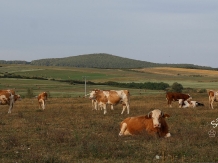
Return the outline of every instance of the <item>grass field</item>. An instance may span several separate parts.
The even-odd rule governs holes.
[[[49,98],[46,107],[44,111],[38,109],[38,105],[36,99],[24,99],[21,101],[17,101],[11,114],[7,114],[8,106],[1,106],[0,121],[0,129],[1,135],[0,140],[1,144],[0,153],[0,159],[2,163],[17,162],[97,162],[117,162],[119,163],[132,162],[213,162],[218,161],[217,150],[218,143],[217,136],[213,137],[209,137],[208,132],[214,127],[209,123],[217,118],[217,112],[218,106],[216,103],[214,111],[208,108],[207,94],[193,94],[192,96],[205,104],[205,107],[189,108],[184,109],[178,108],[177,102],[173,102],[173,108],[167,108],[164,94],[156,95],[131,96],[130,113],[128,116],[125,111],[121,116],[121,105],[115,106],[115,110],[108,110],[108,114],[104,115],[102,110],[95,111],[91,109],[91,101],[87,98]],[[171,117],[167,119],[172,137],[168,138],[160,138],[147,135],[120,137],[118,136],[120,123],[125,117],[132,116],[145,115],[153,108],[159,108],[165,113],[169,113]],[[161,158],[158,160],[153,158],[157,155]],[[213,129],[218,132],[217,128]]]
[[[190,93],[194,100],[204,103],[205,107],[190,108],[182,109],[178,107],[178,103],[174,101],[172,109],[167,107],[164,91],[143,90],[129,89],[131,94],[130,103],[130,115],[125,114],[121,115],[121,105],[115,106],[115,110],[108,109],[108,113],[105,116],[101,110],[96,111],[92,110],[90,100],[84,97],[84,85],[77,84],[73,85],[66,83],[48,80],[13,79],[5,78],[0,78],[0,89],[6,89],[13,88],[24,97],[28,88],[32,88],[35,95],[43,91],[49,91],[50,95],[47,102],[46,109],[43,111],[38,108],[38,104],[36,98],[23,98],[22,101],[17,101],[11,114],[7,114],[8,106],[1,106],[0,119],[0,159],[2,163],[21,162],[38,162],[53,163],[57,162],[100,163],[125,163],[140,162],[144,163],[155,162],[218,162],[217,150],[218,144],[217,133],[214,138],[209,136],[208,132],[212,129],[218,133],[218,127],[214,129],[210,122],[218,118],[218,103],[214,104],[214,110],[209,108],[207,93]],[[177,82],[181,83],[185,87],[196,88],[213,89],[218,88],[216,76],[211,75],[200,75],[200,72],[196,70],[195,75],[186,75],[170,75],[154,73],[155,70],[146,70],[149,72],[141,72],[125,70],[111,70],[66,68],[24,66],[19,68],[15,66],[8,65],[0,68],[0,73],[14,73],[19,74],[28,72],[30,76],[39,71],[45,72],[50,72],[51,74],[46,73],[48,76],[52,74],[58,78],[61,77],[57,74],[62,74],[62,78],[67,78],[69,71],[78,72],[69,77],[72,78],[85,75],[100,74],[92,77],[92,81],[125,81],[144,82],[151,81],[166,82],[170,83]],[[145,135],[121,137],[118,136],[120,122],[125,118],[131,116],[146,115],[151,109],[161,109],[164,113],[168,113],[171,117],[166,120],[169,126],[172,137],[166,139]],[[87,92],[95,88],[106,89],[120,89],[111,87],[87,85]],[[155,156],[161,156],[156,160]]]

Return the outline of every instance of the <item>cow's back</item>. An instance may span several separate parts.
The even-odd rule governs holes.
[[[190,98],[190,95],[176,92],[167,92],[166,94],[166,98],[169,100],[179,101],[177,100],[181,99],[186,100]]]
[[[126,123],[127,125],[127,129],[132,135],[136,135],[143,132],[148,131],[148,132],[152,132],[153,127],[153,123],[151,119],[144,118],[146,117],[144,116],[139,116],[137,117],[130,117],[125,119],[122,123]]]
[[[209,90],[211,91],[208,91],[208,95],[209,97],[213,97],[215,94],[213,90]]]

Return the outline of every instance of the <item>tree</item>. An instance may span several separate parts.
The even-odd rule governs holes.
[[[181,93],[183,89],[183,86],[180,84],[176,82],[174,82],[171,87],[173,92],[180,92]]]

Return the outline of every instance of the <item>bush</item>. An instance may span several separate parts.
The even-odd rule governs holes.
[[[181,93],[183,89],[183,86],[180,84],[176,82],[175,81],[171,87],[172,91],[175,92],[180,92]]]
[[[205,89],[201,89],[197,92],[200,93],[206,93],[208,91]]]

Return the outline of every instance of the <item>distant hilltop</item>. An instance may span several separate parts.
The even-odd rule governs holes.
[[[133,68],[137,68],[158,67],[176,67],[180,68],[199,69],[215,69],[213,68],[204,66],[200,66],[191,64],[166,64],[154,63],[150,62],[131,59],[117,56],[109,54],[103,53],[96,53],[94,54],[87,54],[81,55],[62,58],[50,58],[44,59],[34,60],[30,62],[22,61],[10,61],[0,60],[0,64],[27,64],[39,66],[64,66],[71,67],[92,68],[100,68],[109,69],[122,68],[126,69]]]

